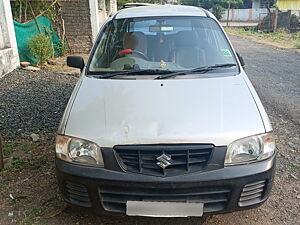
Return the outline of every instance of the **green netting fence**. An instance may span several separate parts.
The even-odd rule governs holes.
[[[34,57],[29,48],[28,43],[32,36],[39,33],[39,31],[36,24],[34,20],[31,21],[27,23],[23,24],[22,24],[16,21],[12,21],[14,22],[14,27],[16,35],[18,50],[20,61],[26,61],[30,62],[34,64],[38,62],[38,60]],[[52,36],[51,37],[54,49],[54,57],[56,57],[60,56],[62,44],[59,39],[57,34],[54,30],[51,25],[50,19],[46,17],[40,16],[36,18],[36,20],[42,33]]]

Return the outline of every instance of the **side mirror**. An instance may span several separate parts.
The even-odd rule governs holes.
[[[67,65],[71,67],[78,68],[81,70],[84,68],[85,64],[83,58],[79,56],[68,56],[67,59]]]
[[[246,66],[245,65],[244,59],[243,58],[240,54],[236,52],[237,55],[242,67]]]

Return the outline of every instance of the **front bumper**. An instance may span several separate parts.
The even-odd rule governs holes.
[[[86,207],[91,207],[99,213],[105,211],[111,212],[126,213],[126,201],[165,201],[188,202],[200,202],[204,203],[204,215],[224,213],[256,207],[263,203],[268,197],[270,193],[273,181],[275,170],[275,161],[276,157],[275,155],[269,159],[261,162],[245,165],[233,166],[205,172],[198,172],[184,175],[169,177],[159,177],[114,171],[101,168],[89,167],[68,163],[56,158],[56,165],[58,182],[64,198],[68,203],[79,206]]]

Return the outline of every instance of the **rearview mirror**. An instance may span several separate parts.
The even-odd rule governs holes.
[[[68,56],[67,59],[67,65],[71,67],[78,68],[81,70],[84,68],[85,64],[83,58],[79,56]]]
[[[149,27],[149,32],[170,32],[174,30],[174,27],[169,25],[152,25],[150,26]]]
[[[237,55],[242,67],[246,66],[245,65],[244,59],[243,58],[240,54],[236,52]]]

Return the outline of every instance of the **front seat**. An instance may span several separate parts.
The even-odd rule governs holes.
[[[123,41],[123,48],[125,49],[129,49],[137,51],[143,53],[146,57],[147,55],[147,47],[148,49],[147,43],[147,39],[143,32],[128,32],[124,34]]]
[[[183,67],[188,68],[194,68],[202,66],[204,58],[203,53],[199,48],[198,46],[199,46],[198,40],[196,32],[192,31],[181,31],[176,35],[175,42],[175,63]]]

